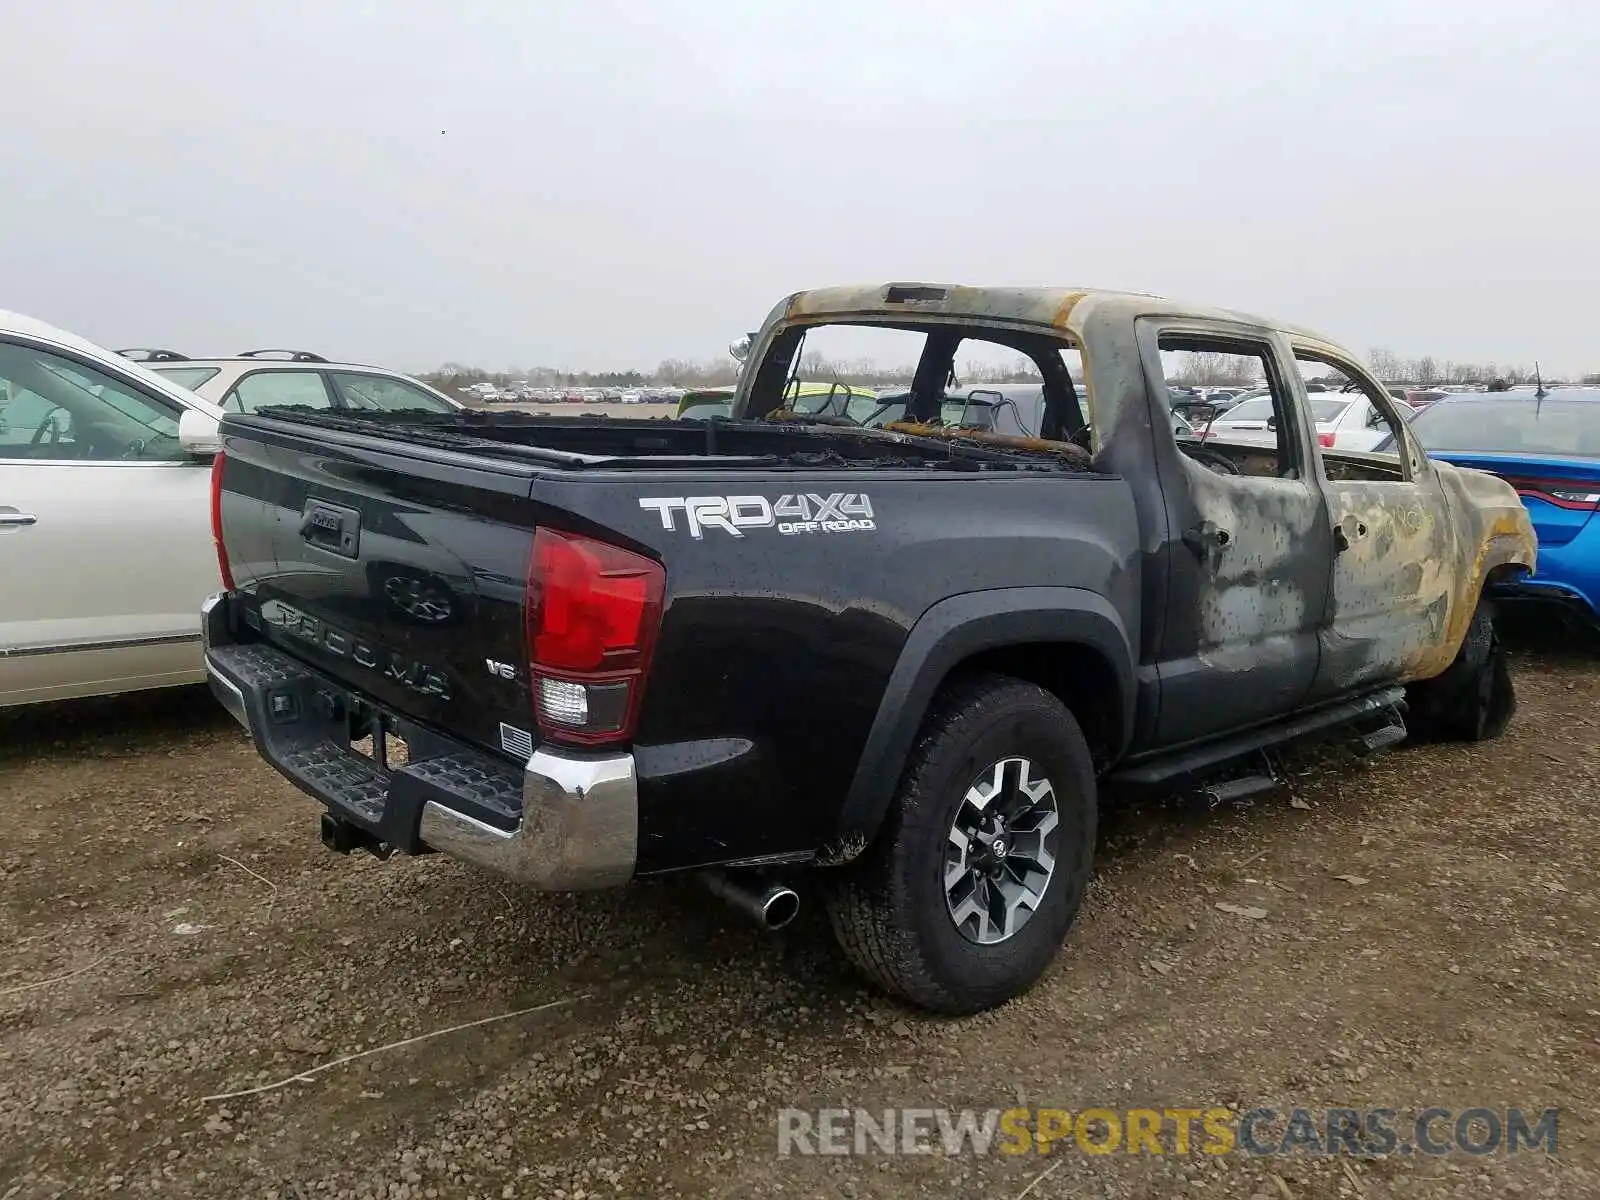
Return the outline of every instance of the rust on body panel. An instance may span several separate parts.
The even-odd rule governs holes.
[[[948,440],[970,441],[985,445],[1055,454],[1085,467],[1089,465],[1089,454],[1074,443],[1058,440],[997,433],[960,426],[930,424],[911,421],[896,421],[883,426],[886,430],[911,436]]]
[[[1442,672],[1451,664],[1464,641],[1481,592],[1495,574],[1513,567],[1533,572],[1537,566],[1537,542],[1527,512],[1515,490],[1503,480],[1484,472],[1437,462],[1432,464],[1439,477],[1457,534],[1456,562],[1444,581],[1453,589],[1449,619],[1438,643],[1421,648],[1404,663],[1409,678],[1429,678]]]

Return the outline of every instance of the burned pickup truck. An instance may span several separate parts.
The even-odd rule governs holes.
[[[1030,987],[1055,956],[1085,895],[1101,794],[1124,788],[1193,790],[1221,800],[1272,784],[1262,752],[1295,738],[1338,735],[1371,752],[1412,734],[1480,740],[1503,730],[1514,701],[1484,589],[1534,567],[1534,538],[1518,495],[1500,479],[1427,459],[1387,393],[1355,357],[1323,337],[1281,324],[1145,296],[1090,291],[892,285],[803,291],[779,303],[752,340],[729,417],[703,421],[393,413],[362,419],[294,408],[227,416],[214,472],[214,526],[227,590],[205,607],[210,684],[272,765],[323,805],[323,839],[336,850],[446,854],[545,890],[596,888],[674,872],[701,872],[718,892],[775,925],[794,914],[799,875],[807,873],[849,958],[883,988],[936,1011],[981,1011]],[[812,338],[892,328],[919,347],[909,386],[837,413],[784,406]],[[1174,436],[1166,382],[1187,363],[1217,354],[1252,371],[1272,396],[1272,437],[1248,445]],[[1339,453],[1320,445],[1303,380],[1335,373],[1371,401],[1395,437],[1395,455]],[[1025,361],[1043,400],[1024,429],[988,417],[975,428],[961,365],[984,355]]]

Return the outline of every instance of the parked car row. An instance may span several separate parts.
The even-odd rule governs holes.
[[[679,402],[686,389],[674,387],[650,387],[628,388],[604,387],[536,387],[525,382],[515,381],[504,386],[483,382],[459,388],[460,393],[482,403],[510,403],[521,402],[655,404]]]
[[[1308,393],[1308,400],[1316,427],[1318,445],[1328,449],[1370,451],[1391,437],[1385,416],[1366,396],[1354,393]],[[1276,445],[1277,435],[1273,421],[1274,401],[1270,395],[1262,395],[1235,403],[1212,418],[1196,425],[1197,436],[1203,440],[1218,439],[1238,444]],[[1406,405],[1395,405],[1393,410],[1409,420],[1412,410]]]

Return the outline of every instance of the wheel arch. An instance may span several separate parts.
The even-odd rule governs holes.
[[[887,683],[839,817],[835,838],[818,857],[821,863],[851,860],[872,841],[890,805],[918,731],[939,692],[952,680],[973,673],[999,673],[1033,682],[1063,700],[1083,730],[1100,767],[1122,755],[1132,737],[1136,691],[1133,648],[1124,623],[1108,600],[1094,592],[1079,588],[1027,587],[965,593],[934,604],[913,626]]]

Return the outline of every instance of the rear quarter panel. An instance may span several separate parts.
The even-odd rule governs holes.
[[[1132,500],[1123,479],[1099,475],[928,472],[744,473],[688,478],[668,472],[600,471],[544,476],[534,487],[541,521],[629,543],[666,564],[667,597],[661,634],[644,694],[635,749],[641,786],[640,871],[810,853],[832,835],[864,745],[911,628],[933,604],[958,594],[1027,586],[1083,587],[1107,598],[1129,630],[1138,630],[1138,536]],[[767,508],[871,507],[870,527],[784,531],[785,517],[730,530],[713,526],[692,530],[678,508],[668,529],[660,501],[691,500],[710,491],[720,498],[744,498],[739,511],[755,520]]]

